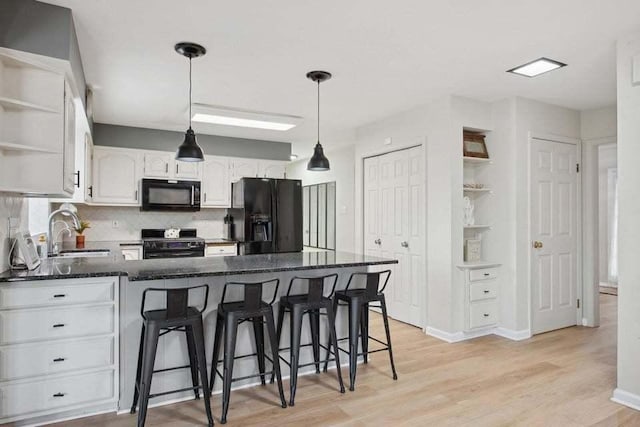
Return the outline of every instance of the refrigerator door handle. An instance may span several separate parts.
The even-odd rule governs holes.
[[[278,190],[276,181],[272,179],[271,184],[271,215],[272,233],[271,237],[272,243],[272,248],[275,253],[279,252],[278,243],[278,223],[278,215],[277,196]]]

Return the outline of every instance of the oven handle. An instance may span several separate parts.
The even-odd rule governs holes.
[[[201,257],[205,255],[199,251],[181,251],[179,252],[160,252],[146,253],[144,257],[148,259],[153,258],[160,258],[183,257]]]

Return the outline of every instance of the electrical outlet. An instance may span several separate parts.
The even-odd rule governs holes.
[[[113,220],[112,223],[112,228],[119,228],[119,221],[117,220]]]

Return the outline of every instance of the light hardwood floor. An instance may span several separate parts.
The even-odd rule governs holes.
[[[333,373],[300,377],[295,407],[283,409],[278,406],[274,386],[256,387],[233,392],[227,426],[335,425],[352,426],[380,425],[455,426],[640,426],[640,413],[609,401],[615,383],[616,367],[616,296],[601,295],[601,328],[574,327],[536,336],[530,340],[518,342],[492,336],[455,344],[448,344],[422,334],[418,329],[396,322],[391,323],[399,380],[392,381],[386,352],[373,354],[369,364],[359,366],[355,393],[338,394]],[[150,409],[146,425],[173,427],[206,425],[202,402],[191,401]],[[103,415],[64,423],[67,427],[90,426],[118,427],[135,425],[135,415]],[[382,331],[380,318],[372,317],[373,336],[380,336]],[[220,414],[220,395],[212,398],[214,416]],[[346,368],[343,372],[346,382],[348,377]]]

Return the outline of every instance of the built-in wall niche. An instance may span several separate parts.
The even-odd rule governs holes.
[[[328,182],[319,184],[303,186],[303,246],[321,249],[335,250],[336,232],[336,182]]]
[[[487,245],[491,242],[489,235],[491,231],[494,205],[492,198],[493,192],[491,176],[494,165],[491,156],[491,131],[463,128],[463,137],[470,137],[475,142],[480,140],[485,147],[489,157],[484,157],[478,153],[472,156],[468,155],[463,147],[463,184],[462,193],[463,201],[462,205],[463,211],[463,258],[465,252],[464,247],[467,239],[481,240],[481,262],[486,262]]]

